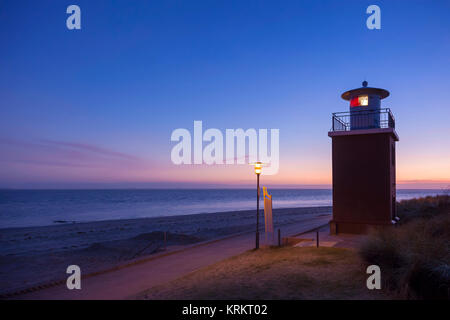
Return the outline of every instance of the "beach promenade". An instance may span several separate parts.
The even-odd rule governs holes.
[[[199,269],[254,248],[255,237],[254,232],[250,232],[228,237],[220,240],[194,245],[176,252],[144,260],[119,269],[102,273],[83,279],[81,283],[81,290],[68,290],[64,284],[14,297],[16,299],[131,299],[143,291],[175,279]],[[302,220],[292,224],[280,226],[281,232],[283,237],[309,230],[328,223],[332,214],[312,217],[306,217]],[[260,239],[263,240],[263,232]]]

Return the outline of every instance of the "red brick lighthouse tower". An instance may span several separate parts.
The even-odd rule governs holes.
[[[330,222],[330,229],[332,234],[343,233],[365,233],[372,228],[379,228],[393,225],[397,220],[395,209],[396,196],[395,175],[395,142],[400,139],[395,131],[395,120],[389,108],[381,108],[381,100],[389,96],[389,92],[383,89],[367,87],[368,83],[364,80],[363,87],[344,92],[341,97],[345,100],[350,101],[350,112],[332,113],[332,129],[328,134],[332,139],[333,218]]]

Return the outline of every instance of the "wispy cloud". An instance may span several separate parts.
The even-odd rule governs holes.
[[[20,163],[38,166],[59,166],[82,167],[102,167],[127,163],[135,165],[143,161],[135,156],[100,146],[86,143],[48,140],[42,139],[41,140],[29,141],[0,137],[0,146],[2,153],[1,162]]]
[[[90,152],[100,155],[109,157],[120,158],[130,160],[140,160],[136,156],[112,150],[102,147],[84,143],[72,142],[59,141],[53,140],[40,140],[44,143],[55,146]]]
[[[419,180],[421,179],[417,179],[413,180],[400,180],[396,182],[405,184],[412,183],[410,184],[423,183],[446,183],[450,184],[450,180],[442,179],[425,179]]]

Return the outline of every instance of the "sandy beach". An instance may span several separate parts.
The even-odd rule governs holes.
[[[105,270],[127,262],[157,253],[172,250],[203,241],[211,240],[234,234],[254,230],[255,210],[247,210],[166,217],[102,221],[82,223],[60,223],[50,226],[0,229],[0,295],[63,279],[67,276],[65,272],[68,265],[73,264],[79,265],[85,274]],[[295,223],[305,218],[329,214],[331,207],[312,207],[308,208],[274,209],[274,227]],[[166,243],[163,239],[166,232]],[[261,221],[264,221],[261,211]]]

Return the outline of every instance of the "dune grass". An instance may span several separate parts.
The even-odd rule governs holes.
[[[382,274],[382,279],[384,286],[400,297],[408,299],[449,299],[450,287],[450,197],[445,195],[440,196],[409,200],[400,202],[397,208],[401,221],[400,225],[393,229],[378,231],[370,236],[360,249],[360,255],[367,264],[375,264],[380,266]]]
[[[401,221],[398,227],[377,232],[369,236],[359,251],[340,248],[289,247],[277,248],[266,248],[255,251],[249,251],[194,272],[165,284],[151,288],[132,298],[145,299],[372,299],[448,298],[449,288],[450,230],[449,195],[404,201],[398,203],[398,211]],[[381,267],[382,290],[368,290],[366,286],[366,267],[375,263]]]
[[[383,290],[376,292],[367,289],[365,269],[359,256],[354,250],[340,248],[290,247],[281,248],[264,248],[257,251],[249,251],[202,269],[163,285],[152,288],[140,294],[137,298],[146,299],[309,299],[382,299],[388,298]]]
[[[400,218],[400,224],[404,224],[410,221],[420,218],[428,219],[429,218],[433,218],[442,214],[450,214],[450,195],[439,195],[437,196],[430,196],[422,198],[413,199],[400,201],[397,205],[397,213]]]

